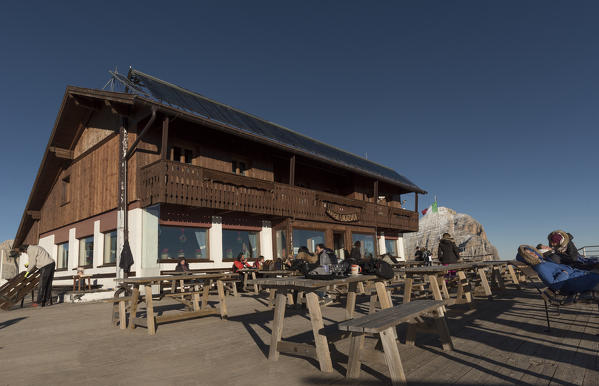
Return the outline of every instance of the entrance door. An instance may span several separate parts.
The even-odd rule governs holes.
[[[346,258],[344,255],[344,233],[338,232],[334,232],[333,237],[334,251],[337,257],[341,260]]]

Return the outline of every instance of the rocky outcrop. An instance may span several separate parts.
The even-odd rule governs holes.
[[[0,244],[0,256],[2,259],[2,270],[0,273],[0,280],[7,280],[12,278],[18,274],[18,258],[9,257],[9,252],[11,249],[13,244],[13,240],[6,240]]]
[[[454,210],[444,207],[439,207],[437,213],[434,213],[429,209],[426,214],[420,219],[418,232],[404,234],[405,253],[408,259],[413,259],[416,247],[424,247],[430,250],[433,254],[434,258],[437,258],[437,252],[439,241],[443,233],[447,233],[451,234],[461,251],[461,256],[467,258],[473,258],[479,260],[499,260],[497,250],[489,241],[482,225],[469,215],[455,212]]]

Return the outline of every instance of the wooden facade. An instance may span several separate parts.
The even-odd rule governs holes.
[[[170,224],[206,224],[211,216],[224,216],[236,223],[267,221],[276,229],[284,229],[290,233],[293,228],[320,229],[326,233],[326,244],[332,244],[333,234],[341,233],[346,246],[351,245],[351,231],[357,231],[374,235],[383,233],[392,236],[418,230],[418,212],[401,208],[401,195],[418,193],[384,179],[379,179],[339,165],[334,165],[287,148],[276,147],[232,131],[217,123],[133,95],[68,87],[64,100],[16,237],[16,244],[36,244],[41,237],[53,235],[56,241],[66,239],[69,227],[89,227],[98,216],[106,215],[111,218],[110,224],[102,222],[102,229],[114,226],[119,200],[119,154],[121,143],[119,133],[124,127],[128,132],[127,147],[132,144],[149,121],[152,109],[157,111],[128,162],[128,208],[154,206],[199,209],[197,217]]]

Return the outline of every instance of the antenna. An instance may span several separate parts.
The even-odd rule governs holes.
[[[115,83],[115,79],[111,72],[109,71],[111,74],[111,76],[107,83],[106,83],[102,89],[102,90],[106,90],[107,87],[110,87],[110,91],[114,92]],[[118,68],[115,64],[114,74],[119,74],[118,73]]]

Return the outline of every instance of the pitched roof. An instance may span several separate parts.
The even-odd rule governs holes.
[[[254,135],[299,152],[317,157],[336,165],[352,169],[367,175],[378,178],[399,186],[409,192],[427,193],[410,180],[392,169],[332,146],[303,135],[284,127],[215,101],[193,92],[133,69],[131,69],[127,78],[123,74],[113,73],[114,77],[124,86],[126,91],[153,100],[162,104],[166,104],[189,113],[221,123],[245,133]]]

